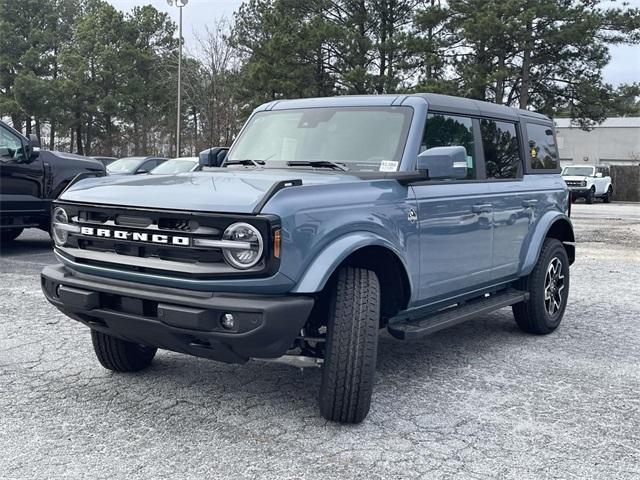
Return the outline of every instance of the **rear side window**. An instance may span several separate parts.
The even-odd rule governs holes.
[[[428,115],[425,129],[420,150],[422,152],[428,149],[436,147],[453,146],[461,146],[465,148],[467,153],[466,162],[467,174],[466,179],[476,179],[476,162],[474,148],[474,140],[472,119],[467,117],[438,114],[433,113]]]
[[[481,130],[485,163],[486,175],[488,179],[504,179],[517,178],[520,171],[521,162],[519,145],[516,127],[514,123],[482,119],[481,122]]]
[[[526,125],[529,142],[529,156],[531,169],[536,170],[541,170],[558,169],[559,167],[557,146],[555,141],[552,127],[548,126],[528,123]]]

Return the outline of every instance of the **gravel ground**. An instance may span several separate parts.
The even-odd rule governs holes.
[[[45,235],[31,230],[2,251],[0,270],[0,478],[231,478],[235,479],[336,478],[488,478],[639,479],[640,471],[640,204],[575,204],[573,217],[578,239],[577,262],[572,268],[571,296],[563,324],[554,334],[538,338],[517,331],[508,308],[412,343],[400,343],[384,333],[380,342],[377,380],[371,414],[361,426],[341,426],[324,421],[317,412],[316,399],[321,372],[263,363],[233,366],[161,351],[148,371],[138,374],[114,374],[100,367],[93,354],[88,329],[66,318],[44,300],[39,287],[39,272],[44,264],[55,263]]]

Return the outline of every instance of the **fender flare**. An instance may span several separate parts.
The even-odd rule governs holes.
[[[377,246],[386,248],[392,252],[400,261],[408,279],[411,292],[413,287],[407,266],[403,256],[394,244],[382,237],[370,232],[362,231],[360,232],[353,232],[335,239],[314,258],[304,272],[291,293],[316,293],[322,291],[332,274],[345,259],[353,253],[364,247]]]
[[[528,243],[527,249],[524,255],[524,259],[521,270],[521,275],[529,275],[533,269],[539,256],[544,240],[548,235],[551,229],[559,222],[564,222],[569,229],[570,235],[565,239],[560,240],[569,247],[574,248],[575,238],[573,231],[573,227],[570,218],[566,215],[556,211],[548,211],[539,219],[533,235]]]

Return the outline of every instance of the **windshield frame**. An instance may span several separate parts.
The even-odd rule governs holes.
[[[591,166],[583,165],[585,166],[575,165],[568,165],[564,167],[563,168],[561,174],[563,176],[579,176],[594,177],[596,171],[595,167]],[[575,173],[565,173],[567,169],[571,169],[569,168],[582,169],[590,169],[591,173],[587,174]]]
[[[401,168],[410,139],[409,135],[414,122],[415,108],[411,105],[333,105],[329,106],[315,106],[288,108],[273,110],[260,110],[254,112],[243,126],[227,154],[225,161],[241,161],[256,160],[261,163],[260,168],[305,169],[322,169],[328,172],[340,173],[339,169],[320,166],[314,166],[288,165],[289,162],[320,162],[324,161],[336,163],[347,168],[350,173],[399,172]],[[238,146],[255,120],[258,116],[285,114],[305,110],[325,110],[332,109],[338,111],[398,111],[404,114],[403,124],[398,136],[398,145],[392,161],[396,163],[394,170],[382,170],[380,166],[376,169],[366,169],[352,168],[358,165],[364,165],[364,162],[350,162],[343,159],[334,159],[330,160],[313,158],[300,158],[271,161],[267,158],[263,165],[263,159],[255,159],[235,158]],[[243,165],[244,168],[258,168],[257,165]]]

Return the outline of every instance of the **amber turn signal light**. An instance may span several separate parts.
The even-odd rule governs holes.
[[[280,258],[281,244],[281,230],[279,229],[274,231],[273,254],[275,258]]]

